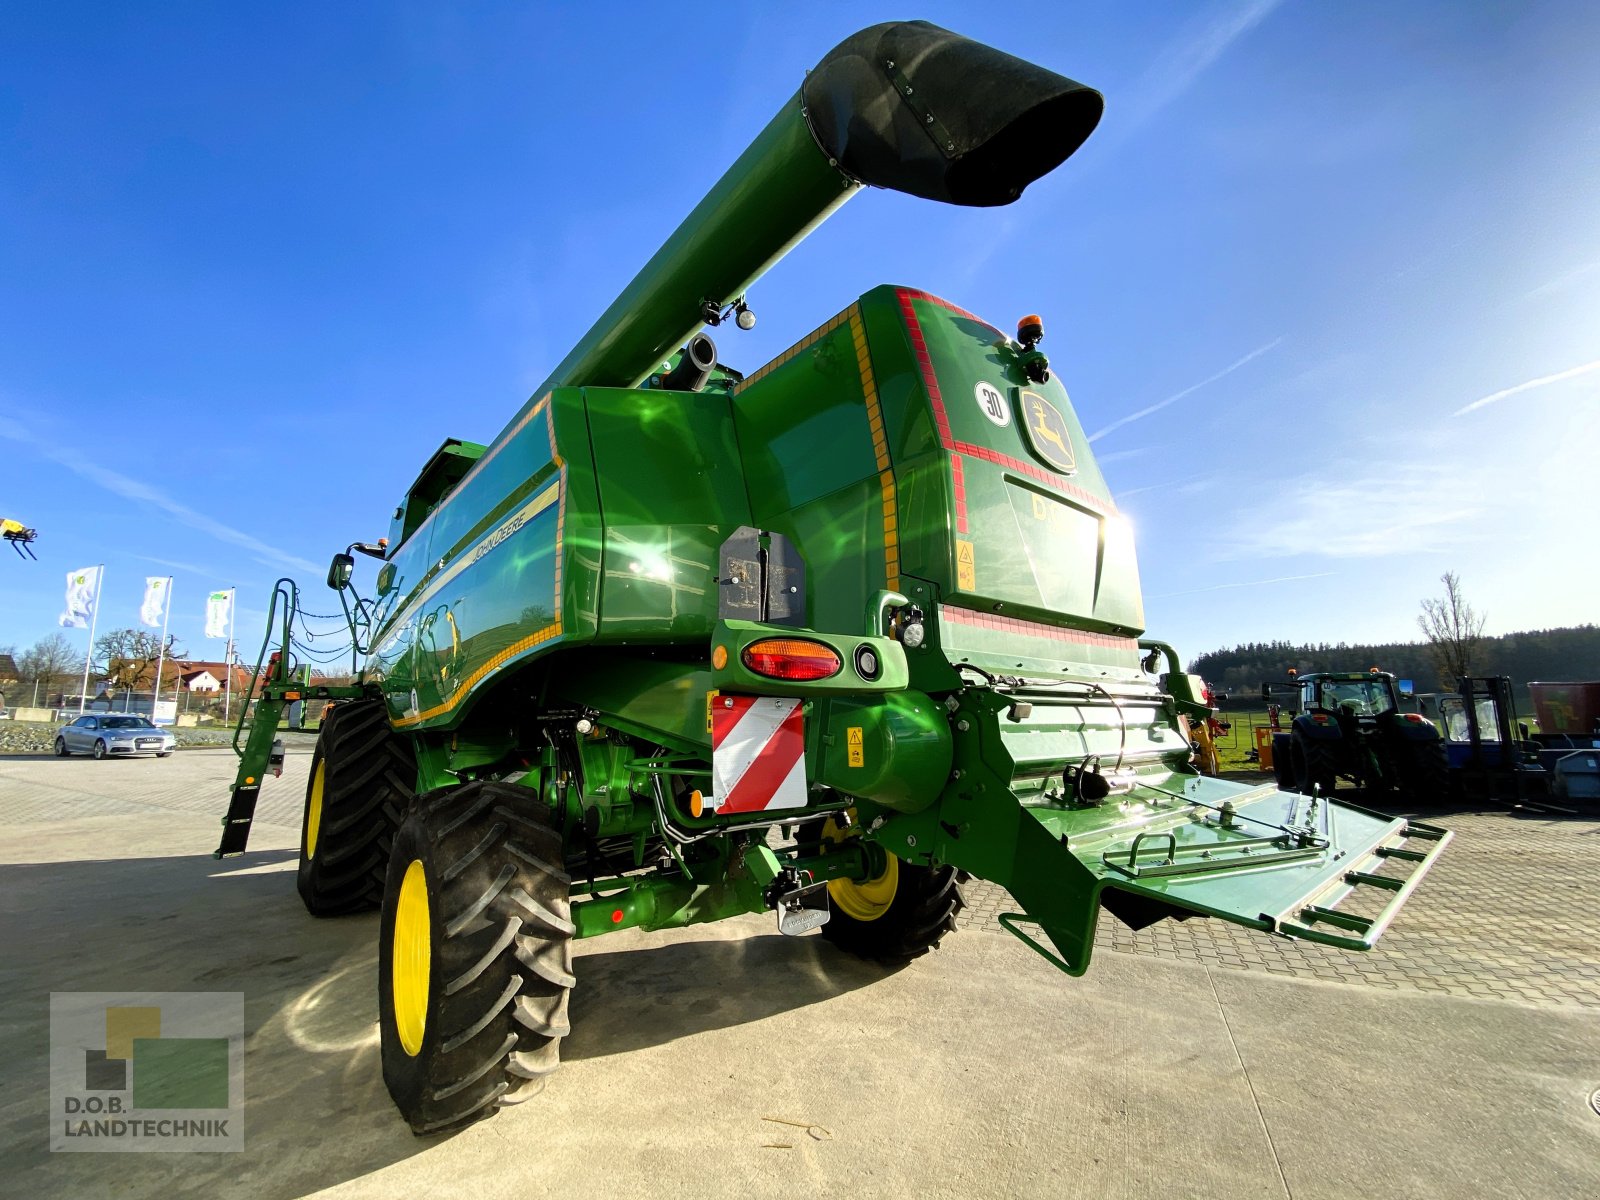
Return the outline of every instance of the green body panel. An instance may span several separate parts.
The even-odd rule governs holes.
[[[682,393],[588,388],[585,395],[603,526],[601,601],[597,635],[602,641],[692,641],[705,646],[717,617],[719,549],[728,536],[751,520],[728,397],[720,392]]]

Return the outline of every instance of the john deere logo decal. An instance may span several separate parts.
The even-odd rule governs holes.
[[[1023,421],[1031,448],[1035,455],[1059,472],[1069,475],[1075,471],[1075,458],[1066,422],[1057,409],[1037,392],[1022,392],[1021,403]]]

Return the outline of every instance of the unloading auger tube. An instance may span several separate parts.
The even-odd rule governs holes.
[[[1103,102],[1099,92],[1036,65],[922,21],[875,25],[848,38],[822,59],[801,86],[534,394],[562,385],[635,387],[706,322],[706,311],[722,311],[864,185],[964,206],[996,206],[1014,202],[1028,185],[1058,166],[1089,137],[1101,117]]]
[[[785,935],[817,930],[839,949],[889,964],[924,956],[956,925],[968,873],[1004,886],[1021,909],[1000,923],[1069,974],[1087,969],[1101,908],[1135,926],[1198,914],[1351,949],[1370,949],[1449,840],[1449,833],[1315,795],[1200,776],[1192,764],[1187,722],[1209,712],[1172,646],[1147,640],[1131,527],[1118,510],[1061,380],[1040,351],[1044,318],[1024,316],[1014,340],[985,319],[923,291],[885,284],[864,294],[765,366],[744,375],[720,363],[701,326],[737,314],[753,281],[864,185],[972,207],[1007,204],[1078,149],[1101,117],[1100,95],[1062,76],[922,22],[867,28],[832,51],[491,444],[447,439],[395,508],[388,538],[335,555],[327,583],[349,591],[356,551],[383,561],[351,633],[367,654],[357,683],[317,690],[292,677],[290,645],[269,662],[218,853],[243,851],[283,705],[314,696],[336,701],[320,729],[304,803],[297,889],[317,917],[379,907],[380,1029],[384,1080],[416,1132],[452,1128],[538,1089],[556,1064],[574,978],[571,940],[627,929],[658,930],[770,910]],[[1357,914],[1344,902],[1352,894],[1386,898]]]

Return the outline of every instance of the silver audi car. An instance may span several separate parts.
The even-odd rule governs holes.
[[[149,754],[165,757],[173,752],[176,742],[173,734],[156,726],[147,718],[134,714],[92,713],[83,715],[58,729],[54,744],[55,755],[64,757],[77,752],[87,752],[97,759],[110,757]]]

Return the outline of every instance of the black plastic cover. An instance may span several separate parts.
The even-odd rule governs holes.
[[[782,534],[741,526],[721,545],[718,618],[748,620],[795,627],[805,624],[805,563],[791,541]]]
[[[864,183],[940,201],[969,206],[995,206],[1013,202],[1028,184],[1055,168],[1081,146],[1099,122],[1104,100],[1097,91],[1029,62],[922,21],[874,25],[844,40],[807,76],[801,92],[808,123],[821,148],[843,171]]]

